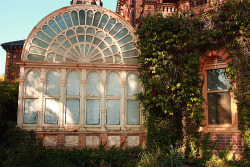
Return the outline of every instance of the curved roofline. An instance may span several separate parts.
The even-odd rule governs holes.
[[[108,9],[104,8],[100,6],[94,5],[90,5],[84,4],[86,5],[73,5],[61,8],[49,14],[39,21],[29,34],[24,44],[23,51],[22,49],[21,61],[24,61],[28,51],[27,50],[31,41],[38,30],[39,29],[48,21],[61,14],[65,12],[69,12],[75,9],[76,10],[88,9],[98,10],[101,12],[107,13],[113,15],[111,16],[118,20],[123,24],[126,25],[126,29],[127,27],[129,31],[135,33],[135,30],[130,23],[123,18],[123,17],[116,13]],[[137,40],[137,36],[135,35],[136,40]]]

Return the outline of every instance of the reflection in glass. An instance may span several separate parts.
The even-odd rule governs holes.
[[[47,124],[58,124],[58,114],[60,110],[59,103],[59,99],[46,99],[45,104],[45,112],[44,123]]]
[[[99,125],[100,123],[100,100],[87,100],[86,105],[86,119],[87,119],[86,121],[87,125]]]
[[[230,94],[227,92],[222,92],[218,93],[209,93],[208,96],[208,104],[209,120],[209,124],[217,124],[232,123],[231,112],[231,108],[230,103],[231,105]]]
[[[25,124],[37,124],[38,118],[38,99],[25,99],[24,108],[24,114],[23,119],[24,117],[23,122]]]
[[[120,123],[120,100],[107,100],[107,124],[110,125],[119,125]]]
[[[78,72],[74,71],[72,72],[70,72],[67,77],[67,85],[66,94],[68,95],[75,96],[79,96],[80,94],[80,76]]]
[[[139,106],[140,108],[140,102],[135,100],[127,100],[127,124],[130,125],[139,125],[140,123],[140,111]]]
[[[118,73],[114,72],[113,72],[109,74],[107,80],[107,96],[120,96],[120,77]]]
[[[91,72],[87,77],[87,87],[86,85],[87,92],[87,96],[100,96],[100,77],[98,73],[96,72]]]
[[[134,96],[140,92],[140,88],[138,75],[135,73],[129,73],[127,77],[127,96]]]
[[[39,91],[40,81],[40,73],[39,75],[38,71],[34,70],[29,72],[28,72],[26,76],[26,81],[25,94],[28,95],[38,95]]]
[[[79,124],[79,120],[80,106],[80,100],[78,99],[67,99],[66,102],[66,106],[65,119],[65,123],[68,124]]]
[[[219,90],[223,90],[228,89],[230,88],[230,84],[229,80],[227,76],[226,69],[222,68],[224,69],[217,69],[209,70],[207,71],[207,75],[208,91]]]
[[[47,74],[46,85],[46,95],[60,95],[60,74],[56,71],[51,71]]]

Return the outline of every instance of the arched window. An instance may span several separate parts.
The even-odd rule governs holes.
[[[231,104],[231,100],[230,93],[228,89],[230,88],[230,82],[228,78],[226,70],[227,66],[226,62],[224,59],[220,58],[215,58],[208,61],[205,66],[206,76],[206,88],[206,92],[208,108],[208,123],[212,125],[227,124],[232,124]]]
[[[129,73],[127,76],[127,88],[126,92],[127,98],[126,96],[127,108],[127,124],[130,125],[139,125],[140,123],[140,103],[137,99],[136,101],[136,96],[140,91],[140,87],[138,75],[135,73]]]
[[[86,94],[86,124],[89,125],[100,125],[100,98],[101,90],[100,75],[96,72],[90,72],[87,77]]]
[[[80,84],[81,78],[79,73],[75,71],[71,71],[67,76],[66,95],[66,99],[65,118],[65,123],[68,124],[79,124],[80,105]]]
[[[60,105],[59,101],[60,95],[60,73],[57,71],[49,71],[46,78],[46,95],[47,95],[45,99],[45,110],[44,123],[47,124],[58,124],[58,117],[60,110]]]
[[[119,74],[115,72],[110,72],[107,78],[107,103],[106,101],[107,109],[106,124],[109,125],[120,125],[120,99],[121,85],[120,78]]]
[[[33,71],[29,71],[26,76],[25,94],[28,95],[38,95],[39,93],[40,79],[40,75],[38,71],[34,70]]]

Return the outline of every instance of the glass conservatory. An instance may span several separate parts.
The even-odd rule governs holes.
[[[132,26],[121,17],[115,13],[100,6],[101,1],[81,1],[73,1],[71,6],[65,7],[50,14],[40,21],[31,32],[25,43],[22,54],[22,61],[20,65],[20,77],[18,118],[18,127],[28,130],[34,130],[46,146],[71,146],[75,147],[96,146],[102,141],[107,142],[109,146],[117,145],[126,140],[126,146],[135,146],[141,144],[145,135],[145,130],[142,125],[143,119],[139,101],[136,99],[136,95],[142,90],[138,78],[138,56],[139,52],[136,48],[137,37]]]

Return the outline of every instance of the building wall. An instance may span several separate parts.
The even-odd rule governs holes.
[[[18,79],[19,75],[19,71],[20,71],[18,66],[17,63],[19,63],[21,60],[21,50],[18,50],[14,49],[16,50],[11,51],[13,50],[7,50],[6,60],[5,75],[5,79],[13,81],[16,79]]]

